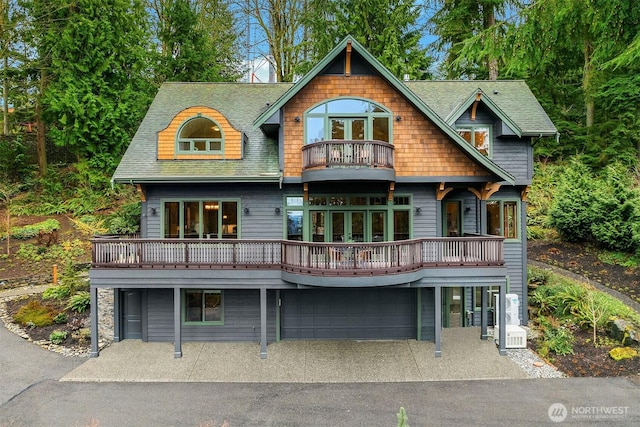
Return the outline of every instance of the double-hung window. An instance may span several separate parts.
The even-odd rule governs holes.
[[[457,127],[457,131],[460,136],[473,146],[481,153],[486,156],[491,157],[491,133],[490,131],[491,127],[487,125],[462,125]]]
[[[487,202],[486,212],[487,210],[487,234],[492,235],[502,236],[508,239],[518,239],[518,233],[519,224],[518,213],[518,201],[491,200]]]

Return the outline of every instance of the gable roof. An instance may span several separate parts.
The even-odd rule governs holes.
[[[557,130],[538,101],[525,82],[521,80],[474,81],[410,81],[404,83],[413,93],[425,102],[444,120],[452,126],[474,101],[477,93],[481,93],[481,101],[498,117],[507,123],[518,136],[553,136],[557,135]]]
[[[255,85],[243,83],[165,83],[160,88],[114,174],[112,180],[120,183],[172,182],[269,181],[278,181],[280,177],[278,149],[276,142],[268,138],[259,130],[252,130],[252,122],[265,108],[266,102],[276,99],[292,85],[290,84],[265,84]],[[217,110],[225,116],[233,126],[247,134],[247,143],[244,147],[244,160],[157,160],[157,132],[167,127],[177,113],[187,108],[199,105],[208,106]]]
[[[511,184],[515,182],[514,177],[482,154],[468,143],[448,124],[426,104],[423,99],[418,96],[406,85],[396,77],[374,57],[356,40],[348,35],[327,55],[306,74],[301,80],[296,83],[254,121],[254,129],[262,125],[274,114],[279,110],[312,80],[318,75],[344,51],[350,45],[353,50],[357,51],[368,64],[374,70],[390,85],[418,110],[446,134],[462,150],[476,162],[501,179]]]

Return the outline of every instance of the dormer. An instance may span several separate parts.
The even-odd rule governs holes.
[[[229,121],[219,112],[212,108],[201,106],[187,108],[175,115],[167,127],[158,133],[158,160],[241,160],[243,156],[243,133],[233,127]]]

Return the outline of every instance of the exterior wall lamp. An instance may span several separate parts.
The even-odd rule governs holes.
[[[276,207],[275,209],[275,213],[276,215],[280,214],[281,210],[280,211],[280,207]]]
[[[245,214],[249,214],[250,211],[248,207],[245,207],[243,210],[243,211]]]
[[[417,213],[421,212],[422,210],[422,208],[420,207],[416,207],[415,209]]]

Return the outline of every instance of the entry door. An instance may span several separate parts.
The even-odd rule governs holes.
[[[449,287],[447,288],[443,288],[442,299],[443,297],[443,306],[442,317],[443,327],[459,327],[464,326],[464,288],[460,287]]]
[[[123,291],[123,335],[124,339],[142,339],[142,330],[141,325],[142,317],[141,313],[142,309],[141,298],[141,292],[138,290]]]
[[[331,229],[331,234],[332,242],[364,242],[366,238],[366,211],[353,211],[351,212],[332,212],[331,215],[332,220]]]
[[[445,237],[457,237],[462,236],[461,206],[461,203],[458,201],[446,201],[444,204],[444,228],[443,232]]]
[[[364,118],[330,118],[331,134],[331,140],[364,140],[366,128]]]

